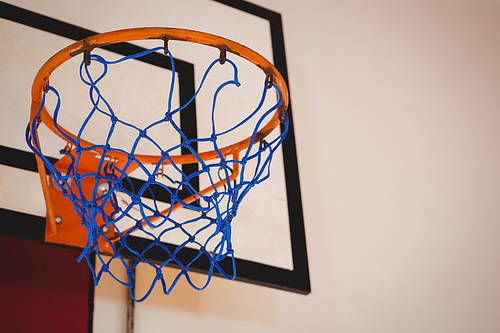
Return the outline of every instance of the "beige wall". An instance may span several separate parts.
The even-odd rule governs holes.
[[[218,279],[202,294],[192,292],[182,285],[170,296],[139,305],[137,309],[137,331],[162,332],[204,331],[255,332],[500,332],[500,123],[500,1],[253,1],[282,13],[290,77],[311,274],[312,294],[305,296]]]

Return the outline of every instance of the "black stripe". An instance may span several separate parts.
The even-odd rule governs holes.
[[[269,21],[272,21],[276,15],[280,15],[278,13],[264,8],[246,1],[236,0],[213,0],[215,1],[233,8],[246,12],[255,16],[263,18]]]
[[[0,208],[0,215],[2,226],[0,229],[0,235],[20,238],[42,242],[44,241],[45,227],[45,219],[41,217],[24,213],[14,211],[2,208]]]
[[[31,153],[13,148],[8,147],[0,145],[0,164],[25,170],[29,171],[38,172],[36,161],[34,153]],[[56,158],[48,157],[51,163],[55,163],[57,160]]]
[[[297,156],[294,133],[294,126],[292,110],[292,103],[290,99],[288,111],[289,121],[289,131],[282,145],[288,206],[288,211],[292,251],[294,270],[294,279],[298,283],[302,283],[304,290],[310,291],[310,285],[308,263],[304,223],[300,185],[300,181],[298,169]],[[276,68],[278,69],[287,83],[291,96],[287,67],[281,16],[277,13],[275,19],[271,21],[271,30],[273,49],[273,55]],[[281,130],[285,130],[283,124]]]
[[[185,134],[188,139],[195,139],[198,137],[197,130],[197,122],[195,105],[195,101],[194,101],[185,108],[180,114],[180,129]],[[193,95],[191,92],[195,91],[195,84],[194,80],[189,81],[185,80],[182,85],[180,83],[179,91],[181,99],[181,105],[186,104]],[[182,164],[182,170],[184,174],[189,175],[199,170],[198,164]],[[188,183],[197,191],[199,191],[199,177],[195,177]],[[192,67],[189,69],[185,69],[185,73],[186,77],[194,77],[194,68]],[[191,154],[190,150],[186,147],[181,148],[181,154]],[[193,150],[197,152],[198,150],[198,145],[196,141],[190,145]],[[190,195],[187,189],[183,195],[188,195],[186,197]]]

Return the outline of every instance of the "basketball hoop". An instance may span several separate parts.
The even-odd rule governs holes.
[[[107,273],[120,283],[128,287],[135,301],[144,300],[151,292],[157,282],[161,282],[164,294],[169,294],[182,275],[195,288],[201,290],[207,286],[215,269],[226,278],[234,279],[236,275],[231,237],[231,222],[236,216],[239,205],[250,189],[268,178],[273,155],[284,139],[288,130],[288,91],[283,78],[275,67],[261,55],[242,45],[224,38],[202,32],[170,28],[135,28],[99,34],[72,44],[52,56],[40,69],[33,82],[30,119],[26,132],[27,144],[34,151],[47,209],[46,241],[84,248],[78,260],[86,258],[97,285],[103,273]],[[263,71],[261,102],[255,110],[242,116],[242,121],[225,132],[217,132],[214,126],[210,136],[188,139],[173,120],[174,115],[184,110],[194,99],[203,86],[206,75],[217,65],[232,67],[234,78],[221,84],[213,94],[214,107],[220,91],[227,85],[239,86],[236,64],[228,57],[228,53],[244,58]],[[107,74],[107,67],[131,59],[139,58],[154,52],[162,52],[169,58],[172,65],[168,110],[158,110],[162,117],[151,121],[150,125],[140,128],[119,118],[101,92],[99,82]],[[221,55],[208,66],[204,78],[189,102],[177,108],[171,107],[175,71],[173,58],[168,47],[169,41],[182,41],[206,45],[219,49]],[[91,109],[77,133],[72,133],[60,125],[59,118],[61,111],[59,92],[50,83],[51,73],[68,60],[82,53],[83,57],[80,67],[80,77],[89,90]],[[156,40],[162,41],[162,46],[112,61],[91,53],[95,48],[127,41]],[[53,164],[42,152],[38,128],[42,124],[66,143],[61,150],[62,157]],[[134,268],[141,263],[148,264],[156,270],[157,274],[145,296],[136,298],[133,294]],[[95,143],[83,138],[83,131],[95,114],[104,115],[109,123],[109,131],[105,142]],[[172,127],[182,139],[180,144],[168,147],[150,137],[147,131],[159,124],[166,124]],[[127,151],[113,146],[110,141],[116,126],[125,126],[136,132],[131,149]],[[219,147],[218,139],[246,123],[251,118],[257,122],[249,136],[231,144]],[[170,205],[164,209],[159,209],[153,194],[152,204],[143,200],[143,195],[152,185],[160,186],[170,193]],[[209,262],[208,277],[205,284],[197,286],[190,280],[189,271],[192,264],[202,257]],[[173,249],[161,243],[164,235],[175,230],[185,236],[185,241]],[[127,241],[135,233],[143,233],[152,240],[146,248],[136,249]],[[126,267],[128,281],[122,281],[109,270],[110,263],[117,260]],[[150,142],[158,148],[157,156],[136,153],[137,144],[142,140]],[[130,173],[139,169],[149,178],[140,188],[130,187]],[[167,253],[167,259],[159,263],[150,261],[145,254],[153,248],[158,248]],[[189,245],[199,252],[187,262],[180,261],[177,254]],[[191,179],[201,176],[208,177],[210,185],[199,191],[190,184]],[[168,265],[178,266],[181,270],[170,282],[166,283],[163,268]],[[269,90],[275,90],[278,101],[270,108],[262,108]],[[200,170],[191,174],[184,174],[178,166],[185,164],[199,164]],[[198,152],[191,147],[196,141],[212,144],[213,150]],[[51,115],[46,108],[45,99],[49,93],[58,99]],[[195,216],[188,219],[178,219],[174,213],[181,209],[189,210]],[[87,69],[94,62],[102,64],[103,72],[96,76]],[[218,263],[227,258],[232,261],[232,273],[225,272]],[[98,271],[88,257],[94,250],[102,266]],[[163,169],[172,168],[183,180],[176,180]],[[189,153],[179,155],[172,152],[184,147]],[[197,225],[198,229],[190,230],[188,226]]]

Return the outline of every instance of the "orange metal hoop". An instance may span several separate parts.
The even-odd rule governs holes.
[[[265,73],[267,81],[276,84],[282,95],[282,102],[267,124],[256,133],[254,143],[260,142],[278,126],[288,107],[288,90],[283,78],[276,68],[262,56],[254,51],[236,42],[211,34],[191,30],[171,28],[150,27],[119,30],[95,35],[72,44],[53,55],[39,70],[32,85],[32,98],[29,130],[42,105],[43,95],[47,90],[51,73],[62,64],[73,57],[82,53],[87,64],[91,50],[107,45],[137,40],[157,39],[163,41],[166,49],[168,41],[183,41],[211,46],[219,49],[221,53],[221,62],[225,62],[226,52],[230,52],[249,61],[258,67]],[[46,239],[50,234],[55,235],[57,232],[53,201],[59,201],[63,199],[60,195],[52,193],[49,182],[42,159],[36,155],[37,165],[47,208],[47,220]],[[62,139],[69,142],[64,135],[76,140],[76,136],[59,125],[56,130],[53,119],[43,105],[40,115],[40,119],[48,128]],[[237,158],[239,152],[248,147],[253,140],[249,137],[240,141],[219,149],[223,155],[232,155]],[[169,163],[182,164],[198,163],[197,158],[192,154],[171,156]],[[161,156],[149,155],[135,155],[136,159],[145,164],[156,164],[161,160]],[[199,158],[208,161],[219,157],[216,150],[198,153]],[[124,157],[118,152],[113,151],[106,155],[111,159],[119,160]],[[81,138],[80,143],[85,149],[96,145]],[[70,245],[82,245],[81,241],[69,240],[61,242]],[[238,165],[236,164],[232,177],[236,177],[238,170]],[[56,163],[64,164],[64,158]],[[72,207],[62,208],[65,212]],[[200,192],[210,191],[210,187]],[[38,138],[32,134],[32,138]],[[191,200],[195,200],[194,194]]]
[[[93,36],[72,44],[55,54],[41,67],[34,80],[32,88],[32,101],[30,122],[34,119],[42,102],[42,93],[48,84],[51,73],[64,62],[81,53],[85,53],[97,47],[129,41],[151,39],[184,41],[212,46],[224,51],[230,52],[250,61],[258,67],[278,86],[282,93],[282,102],[273,117],[257,134],[255,142],[259,141],[268,135],[280,122],[280,115],[286,112],[289,98],[288,90],[283,78],[279,72],[271,63],[258,53],[236,42],[211,34],[191,30],[171,28],[134,28],[109,32]],[[250,137],[221,149],[222,154],[238,152],[249,146]],[[63,139],[67,140],[55,128],[53,120],[44,107],[40,115],[42,122],[51,130]],[[198,162],[192,154],[171,156],[174,163],[183,164]],[[136,155],[137,159],[144,163],[157,163],[161,157],[149,155]],[[204,160],[209,160],[217,157],[216,151],[210,151],[198,154]],[[75,140],[77,137],[59,125],[59,130]],[[95,144],[81,139],[81,147],[89,147]],[[113,157],[112,152],[108,156]]]

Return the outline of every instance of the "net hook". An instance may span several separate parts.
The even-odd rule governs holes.
[[[165,36],[162,38],[164,42],[164,54],[167,55],[168,55],[168,47],[169,37]]]
[[[165,165],[161,164],[156,173],[155,177],[163,177],[164,175],[164,166]]]
[[[220,61],[219,61],[222,66],[224,64],[226,60],[227,52],[225,48],[220,48]]]
[[[43,92],[47,93],[48,91],[49,82],[49,78],[45,78],[44,77],[42,86]]]
[[[265,82],[267,89],[269,89],[273,87],[274,81],[274,77],[272,72],[268,71],[266,71],[266,77]]]
[[[91,62],[90,57],[90,53],[93,48],[90,46],[88,44],[86,40],[84,40],[83,43],[83,52],[84,62],[86,66],[89,66]]]
[[[64,153],[69,153],[72,149],[72,144],[69,142],[67,142],[67,143],[64,148],[64,150],[63,148]]]

